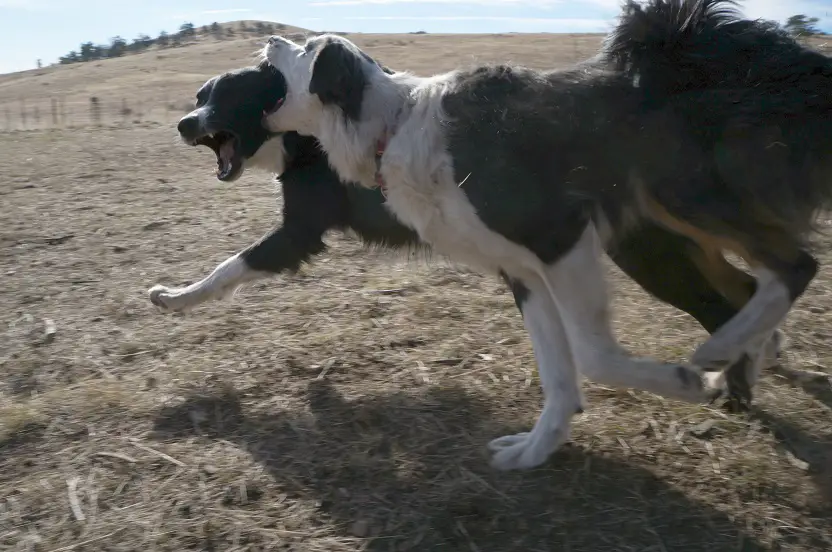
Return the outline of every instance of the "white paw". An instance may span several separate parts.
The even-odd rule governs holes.
[[[727,389],[728,385],[725,371],[721,372],[706,372],[702,374],[703,380],[703,389],[705,401],[713,401],[723,396],[727,393]]]
[[[156,306],[163,312],[169,313],[186,311],[193,306],[189,300],[189,294],[185,293],[182,288],[171,288],[161,285],[154,285],[148,292],[150,302]]]
[[[491,462],[493,468],[504,471],[530,469],[543,464],[569,437],[569,427],[565,429],[557,429],[543,432],[539,430],[500,437],[489,442],[487,447],[494,453]]]

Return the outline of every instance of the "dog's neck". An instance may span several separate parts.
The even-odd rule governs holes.
[[[398,124],[405,106],[403,104],[393,119],[383,130],[380,137],[376,141],[375,161],[376,165],[374,179],[375,183],[381,190],[383,195],[386,193],[386,184],[380,173],[381,161],[389,141],[396,133],[398,129]]]
[[[373,74],[362,105],[362,116],[360,121],[345,120],[342,112],[336,108],[326,110],[316,134],[328,156],[330,164],[338,173],[342,180],[354,182],[366,187],[375,187],[379,185],[376,179],[380,149],[381,153],[389,138],[395,134],[401,120],[406,117],[409,110],[410,96],[421,80],[406,73],[397,73],[390,76],[380,71]]]

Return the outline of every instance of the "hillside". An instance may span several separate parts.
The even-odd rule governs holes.
[[[155,46],[146,51],[115,58],[0,75],[0,122],[0,128],[5,130],[84,126],[94,122],[146,122],[167,123],[175,120],[190,108],[194,92],[209,76],[254,62],[265,37],[239,32],[219,40],[200,26],[195,37],[180,46],[161,49]],[[409,70],[419,74],[428,74],[451,69],[459,65],[487,62],[519,62],[536,68],[556,68],[584,59],[596,53],[604,35],[598,34],[417,34],[344,34],[381,61],[400,70]],[[269,22],[243,20],[220,24],[224,31],[265,24],[280,27],[282,34],[301,40],[315,31]],[[91,111],[91,97],[96,97],[100,107],[97,120]],[[826,40],[810,39],[816,47],[826,49]]]
[[[90,97],[97,97],[102,106],[102,120],[119,120],[168,122],[181,115],[191,104],[196,89],[209,77],[220,72],[252,63],[263,43],[264,37],[233,38],[224,40],[201,37],[191,44],[160,50],[156,49],[119,58],[45,68],[0,76],[0,118],[5,111],[7,129],[38,128],[57,126],[82,126],[90,122]],[[541,68],[562,65],[585,58],[595,53],[603,36],[596,34],[526,34],[466,35],[463,41],[456,35],[434,34],[348,34],[347,36],[385,64],[423,74],[452,69],[460,59],[465,63],[488,61],[521,61],[525,64]],[[287,26],[283,33],[301,38],[313,31]],[[64,103],[64,121],[60,119],[60,102]],[[59,113],[52,117],[53,98]],[[235,28],[241,22],[231,22],[224,25]],[[453,57],[447,55],[449,50],[456,52]]]

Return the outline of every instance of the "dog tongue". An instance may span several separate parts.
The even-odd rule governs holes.
[[[225,163],[230,163],[234,155],[234,139],[228,139],[220,146],[219,153],[221,160]]]

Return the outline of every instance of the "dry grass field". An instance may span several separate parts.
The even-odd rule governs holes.
[[[232,186],[214,180],[212,153],[178,143],[174,123],[206,77],[251,61],[257,40],[201,44],[114,60],[0,76],[0,105],[48,105],[53,96],[77,107],[77,121],[0,133],[0,276],[0,551],[394,551],[527,552],[570,551],[819,551],[832,549],[832,281],[828,243],[818,253],[826,266],[784,326],[790,340],[783,367],[764,375],[754,412],[739,415],[585,383],[590,408],[575,420],[574,440],[542,467],[528,472],[498,473],[489,468],[485,444],[490,438],[531,427],[542,403],[531,347],[510,295],[495,279],[437,259],[407,258],[364,249],[352,238],[333,234],[329,251],[299,273],[244,288],[233,302],[211,303],[185,316],[158,314],[145,298],[148,286],[191,282],[270,228],[280,203],[267,176],[251,173]],[[600,37],[588,35],[364,35],[352,37],[386,64],[424,74],[478,60],[515,61],[538,67],[561,66],[593,54]],[[685,358],[706,335],[688,316],[653,300],[611,267],[617,334],[631,351],[670,360]],[[146,112],[92,126],[81,119],[90,95],[115,104],[141,105]]]

